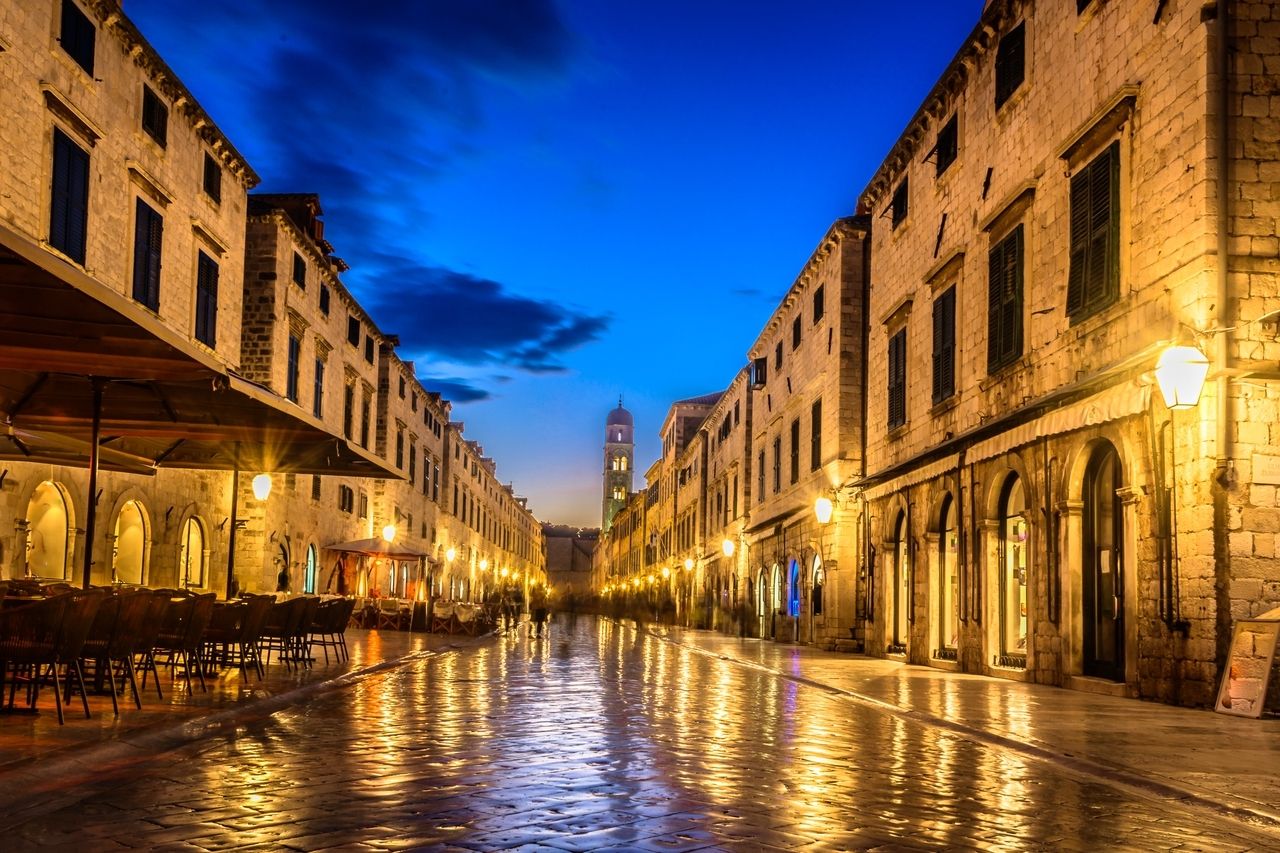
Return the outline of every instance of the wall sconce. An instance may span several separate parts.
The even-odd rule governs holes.
[[[830,498],[822,496],[815,500],[814,507],[815,516],[819,524],[824,525],[828,524],[831,520],[833,513],[834,505]]]
[[[451,562],[456,558],[457,552],[455,548],[451,547],[445,551],[445,557],[446,561]]]
[[[662,566],[661,573],[664,579],[669,578],[671,573],[670,568],[665,566]]]
[[[391,524],[388,524],[383,527],[381,532],[383,540],[389,543],[394,541],[397,531],[395,525]]]
[[[684,570],[687,572],[692,570],[694,566],[694,562],[692,558],[686,558],[683,564]]]
[[[270,474],[262,473],[255,476],[252,481],[252,491],[255,498],[259,501],[265,501],[268,497],[272,488],[272,482]]]
[[[725,557],[732,557],[735,552],[735,544],[731,539],[725,538],[722,542],[722,552]]]
[[[1165,403],[1170,410],[1188,409],[1197,406],[1209,367],[1209,361],[1197,346],[1176,344],[1164,350],[1156,364],[1155,377]]]

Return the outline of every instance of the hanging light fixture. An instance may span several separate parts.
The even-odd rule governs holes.
[[[1198,403],[1209,367],[1209,360],[1195,345],[1177,344],[1165,349],[1156,364],[1155,377],[1166,405],[1171,410],[1194,408]]]
[[[268,497],[272,488],[272,482],[270,474],[262,473],[255,476],[252,481],[252,490],[256,499],[260,501],[265,501]]]

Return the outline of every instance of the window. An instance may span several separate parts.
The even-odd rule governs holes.
[[[735,401],[734,405],[733,416],[733,420],[734,428],[740,424],[740,401]]]
[[[222,173],[221,168],[216,159],[206,151],[204,156],[203,179],[203,189],[206,195],[215,202],[221,202],[221,193]]]
[[[781,464],[782,440],[778,435],[774,440],[773,445],[773,489],[775,493],[781,490],[781,474],[782,462]]]
[[[801,343],[802,327],[801,317],[798,315],[793,319],[792,334],[792,340],[791,345],[793,350],[797,349]]]
[[[822,404],[820,399],[812,403],[811,414],[811,470],[817,470],[821,465],[822,449],[821,445],[822,423]]]
[[[66,53],[88,74],[92,77],[94,68],[96,28],[92,22],[72,0],[63,0],[61,10],[60,44]]]
[[[790,428],[790,483],[794,484],[798,483],[800,467],[800,420],[797,418],[792,421]]]
[[[323,418],[324,379],[325,367],[325,363],[322,359],[317,358],[314,363],[313,411],[313,415],[318,419]]]
[[[374,364],[374,341],[371,335],[366,335],[364,345],[364,359],[370,364]]]
[[[752,360],[750,367],[751,374],[750,378],[750,382],[753,387],[758,388],[762,387],[766,384],[767,378],[767,367],[768,361],[767,357],[756,358]]]
[[[361,336],[361,330],[360,321],[355,316],[349,316],[347,330],[347,340],[349,344],[355,347],[359,347]]]
[[[763,500],[765,494],[766,472],[766,467],[765,451],[761,450],[758,455],[757,474],[757,500]]]
[[[1016,360],[1022,353],[1023,227],[1020,223],[1011,233],[992,248],[989,255],[989,313],[988,336],[988,371],[992,372]]]
[[[1115,142],[1092,162],[1072,176],[1070,186],[1070,261],[1067,300],[1067,313],[1073,323],[1092,315],[1116,301],[1119,293],[1118,232],[1119,158],[1119,143]]]
[[[343,436],[348,440],[353,440],[354,408],[354,399],[355,389],[353,384],[347,383],[344,387]]]
[[[321,475],[312,475],[312,481],[311,496],[312,500],[317,501],[321,499]]]
[[[354,511],[354,490],[350,487],[346,485],[339,485],[338,492],[338,504],[340,511],[350,514]]]
[[[432,490],[431,499],[435,502],[439,502],[439,488],[441,476],[439,460],[433,458],[432,469]]]
[[[290,334],[288,341],[287,359],[286,398],[292,402],[297,403],[299,398],[300,350],[302,344],[296,335]]]
[[[196,339],[212,348],[216,346],[216,328],[217,320],[219,268],[217,263],[202,251],[198,251],[195,334]]]
[[[905,176],[893,194],[890,207],[892,227],[896,228],[907,217],[908,211],[909,186],[908,180]]]
[[[781,340],[779,340],[776,345],[775,350],[775,363],[774,367],[775,371],[780,371],[783,363],[783,344]]]
[[[431,466],[431,455],[424,449],[422,457],[423,478],[422,479],[422,494],[429,498],[430,494],[431,475],[432,471]]]
[[[168,108],[152,88],[143,84],[141,127],[151,138],[163,148],[167,143],[167,130]]]
[[[1090,4],[1093,0],[1077,0],[1077,13],[1079,14],[1083,12]]]
[[[408,458],[409,467],[408,470],[408,480],[411,487],[416,481],[416,472],[417,458],[416,443],[411,439],[409,443]]]
[[[935,147],[936,176],[940,176],[954,163],[958,156],[958,114],[956,114],[939,130]]]
[[[404,468],[404,434],[402,430],[398,430],[396,435],[395,450],[395,464],[397,468]]]
[[[906,423],[906,329],[902,328],[889,339],[888,378],[888,428],[893,429]]]
[[[52,193],[49,244],[80,264],[85,262],[89,181],[89,155],[60,130],[54,127],[53,135]],[[63,6],[73,5],[68,2]]]
[[[158,311],[163,229],[163,217],[140,198],[136,200],[133,281],[133,299],[153,311]]]
[[[369,510],[368,505],[368,496],[363,492],[359,493],[358,514],[358,518],[367,518]]]
[[[304,258],[298,253],[294,251],[293,256],[292,281],[304,290],[306,286],[306,263]]]
[[[319,291],[319,309],[323,315],[328,316],[330,312],[330,291],[327,285],[321,284]]]
[[[955,288],[954,284],[934,299],[933,307],[933,351],[932,374],[932,402],[936,404],[953,396],[955,392]]]
[[[405,378],[401,375],[398,382],[398,395],[400,399],[405,399],[406,395],[406,383]]]
[[[823,318],[825,311],[824,297],[825,299],[824,286],[820,285],[815,289],[812,299],[812,309],[813,323],[816,324]]]
[[[997,49],[995,74],[996,78],[995,104],[997,109],[1003,105],[1021,85],[1025,78],[1025,21],[1002,36]]]
[[[371,396],[367,393],[363,395],[361,414],[361,421],[360,444],[362,448],[368,448],[371,416]]]

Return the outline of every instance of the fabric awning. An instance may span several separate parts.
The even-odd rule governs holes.
[[[10,431],[0,443],[0,458],[87,465],[93,427],[95,383],[101,388],[100,429],[103,468],[141,471],[160,467],[245,470],[401,478],[376,456],[330,433],[323,423],[266,388],[237,375],[210,352],[175,332],[146,309],[7,227],[0,227],[0,410]]]
[[[380,537],[369,538],[338,543],[324,546],[328,550],[401,561],[411,561],[420,559],[427,556],[426,552],[409,546],[388,542]]]

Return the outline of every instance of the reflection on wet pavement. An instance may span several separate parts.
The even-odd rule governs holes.
[[[664,850],[725,849],[889,849],[1218,850],[1276,849],[1278,838],[1233,822],[1183,814],[1169,803],[1145,800],[956,735],[835,699],[823,690],[675,646],[627,626],[586,618],[556,621],[548,638],[502,637],[477,647],[413,663],[245,727],[233,737],[207,740],[179,754],[158,756],[125,779],[86,792],[83,800],[29,820],[5,836],[19,847],[92,842],[92,850],[138,847],[182,850],[455,849]]]

